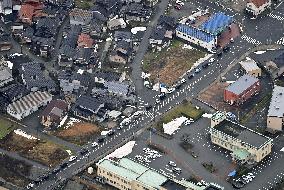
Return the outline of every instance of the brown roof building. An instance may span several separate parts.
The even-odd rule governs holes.
[[[65,116],[69,106],[65,101],[61,100],[57,99],[59,100],[52,100],[43,111],[41,115],[41,122],[45,127],[49,127],[56,126],[60,123],[64,116]]]
[[[271,6],[271,0],[248,0],[246,8],[246,11],[250,13],[255,16],[257,16],[267,9],[269,9]]]

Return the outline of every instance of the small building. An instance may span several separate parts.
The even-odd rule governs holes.
[[[32,92],[16,101],[15,101],[8,105],[7,109],[7,113],[13,117],[19,120],[20,120],[36,111],[41,107],[47,105],[52,99],[52,95],[45,91],[35,91],[37,92]]]
[[[29,92],[29,91],[24,85],[20,84],[12,84],[10,85],[9,85],[0,89],[0,94],[4,97],[10,102],[16,101],[17,100],[30,93]]]
[[[230,151],[231,151],[231,155],[234,161],[241,164],[248,163],[257,163],[264,159],[268,155],[271,153],[271,149],[273,145],[273,139],[270,138],[250,129],[245,127],[241,125],[226,119],[226,113],[218,111],[212,115],[210,132],[211,138],[211,142]]]
[[[248,0],[246,7],[246,11],[250,14],[254,15],[252,16],[257,16],[266,10],[271,8],[271,0]]]
[[[243,104],[246,101],[253,96],[259,93],[259,92],[261,88],[259,79],[249,75],[244,75],[241,77],[236,81],[224,89],[224,101],[232,105],[234,104],[239,105]]]
[[[281,54],[272,61],[266,62],[265,68],[268,70],[274,79],[275,79],[283,75],[284,71],[284,53]]]
[[[245,73],[255,77],[257,78],[261,76],[261,68],[259,68],[257,64],[254,60],[250,59],[250,60],[241,61],[240,64],[243,69],[244,69]]]
[[[120,82],[115,82],[109,81],[111,82],[105,82],[104,85],[108,91],[109,93],[117,95],[126,97],[128,95],[129,89],[129,85],[124,84]]]
[[[61,120],[64,118],[68,110],[68,105],[65,101],[58,99],[56,100],[52,100],[43,111],[41,114],[41,124],[46,127],[50,127],[59,125]]]
[[[78,38],[77,42],[78,46],[76,47],[83,48],[92,48],[94,43],[94,40],[87,34],[81,33]]]
[[[10,68],[6,67],[0,67],[0,87],[2,87],[12,81],[13,81],[12,72]]]
[[[73,25],[88,25],[91,21],[93,17],[93,13],[91,11],[79,9],[77,8],[75,8],[71,10],[69,14],[70,18],[70,24]]]
[[[126,23],[123,18],[119,18],[117,19],[112,19],[107,22],[107,26],[109,30],[113,30],[126,28]]]
[[[283,130],[284,122],[284,87],[276,86],[275,86],[273,90],[273,92],[269,108],[267,116],[267,128],[276,131],[281,131]]]
[[[93,97],[85,95],[81,95],[76,101],[73,107],[72,108],[73,114],[78,117],[79,117],[88,121],[92,121],[92,122],[96,121],[97,118],[96,115],[99,111],[100,109],[104,107],[104,103],[100,101]]]

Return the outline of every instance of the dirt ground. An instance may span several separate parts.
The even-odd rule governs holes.
[[[5,155],[0,155],[0,177],[2,178],[6,181],[16,185],[20,187],[22,187],[26,186],[29,182],[30,180],[25,176],[29,176],[30,171],[32,167],[32,166],[18,160],[16,160],[12,158]]]
[[[21,136],[14,133],[10,133],[10,134],[0,141],[0,147],[8,151],[11,151],[16,152],[20,155],[24,157],[28,158],[41,163],[47,166],[54,166],[58,164],[68,157],[68,153],[58,145],[57,145],[53,143],[40,140],[31,140],[27,138]]]
[[[182,75],[193,66],[194,63],[199,59],[205,56],[205,52],[195,49],[183,49],[184,43],[177,40],[174,40],[169,48],[166,48],[159,52],[148,52],[145,56],[143,63],[143,70],[151,74],[150,80],[156,83],[158,79],[158,73],[159,75],[160,82],[171,85]]]
[[[91,140],[94,136],[99,134],[101,131],[101,130],[97,125],[89,123],[83,122],[79,122],[81,123],[74,123],[73,126],[72,126],[67,129],[62,130],[57,132],[56,133],[55,135],[67,141],[77,144],[82,145],[86,143]]]
[[[207,103],[218,110],[232,111],[232,106],[224,102],[223,92],[224,90],[229,84],[225,82],[219,83],[221,82],[214,82],[209,88],[202,92],[198,95],[198,99],[202,100],[202,101]]]

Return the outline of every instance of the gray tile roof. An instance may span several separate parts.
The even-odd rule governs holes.
[[[128,93],[129,89],[129,85],[123,84],[124,83],[114,82],[105,82],[104,86],[106,87],[109,92],[116,94],[118,94],[126,96]]]
[[[267,116],[278,117],[283,118],[284,116],[284,87],[276,86],[275,86],[273,90],[273,92]]]
[[[242,76],[236,81],[227,87],[226,90],[238,95],[242,94],[242,93],[257,82],[259,81],[258,79],[252,76],[248,75],[244,75]]]

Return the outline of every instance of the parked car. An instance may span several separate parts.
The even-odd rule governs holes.
[[[202,68],[207,68],[209,65],[209,63],[204,63],[202,66]]]
[[[60,166],[61,169],[62,167],[62,169],[67,167],[68,165],[68,163],[66,161],[64,164],[63,162]]]
[[[98,146],[98,143],[97,142],[93,142],[91,145],[93,148]]]
[[[230,47],[229,46],[225,46],[223,49],[224,52],[228,52],[230,49]]]
[[[182,78],[180,82],[182,84],[186,82],[186,79],[184,78]]]
[[[108,132],[107,135],[110,136],[114,135],[116,133],[112,130]]]
[[[146,111],[150,110],[152,107],[152,105],[146,105],[145,107]]]
[[[174,167],[176,167],[177,166],[175,162],[171,161],[169,161],[168,165]]]
[[[213,63],[215,60],[215,58],[210,58],[209,61],[209,63]]]
[[[52,174],[56,174],[60,171],[60,167],[58,167],[52,170]]]
[[[195,71],[195,73],[198,73],[202,70],[200,68],[196,68]]]
[[[175,88],[169,88],[167,92],[169,94],[175,91]]]
[[[69,162],[72,162],[76,160],[78,158],[76,156],[72,156],[69,158]]]
[[[172,169],[174,173],[180,174],[182,171],[180,168],[176,167],[175,167]]]
[[[166,94],[164,93],[162,93],[158,95],[159,99],[162,100],[166,98]]]
[[[194,76],[194,74],[192,74],[188,76],[188,79],[192,79]]]
[[[99,138],[98,139],[98,143],[100,143],[104,142],[105,138],[106,137],[101,137]]]
[[[83,148],[80,152],[81,155],[84,155],[88,153],[89,151],[87,149]]]
[[[174,8],[178,10],[181,10],[182,6],[178,4],[175,4]]]
[[[193,158],[197,158],[199,156],[193,151],[191,151],[191,154]]]

